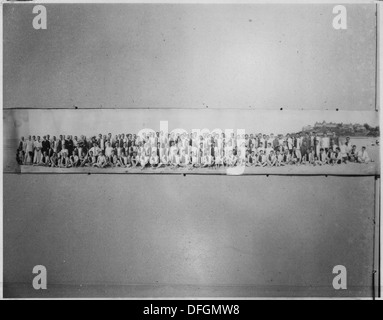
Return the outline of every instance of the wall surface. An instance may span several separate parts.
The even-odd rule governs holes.
[[[31,5],[5,4],[4,12],[4,108],[71,108],[75,105],[81,108],[247,108],[283,109],[375,110],[376,60],[376,4],[347,4],[347,30],[334,30],[333,25],[335,4],[315,5],[311,4],[287,5],[273,4],[189,5],[59,4],[46,5],[48,20],[47,30],[35,30],[31,27],[34,16]]]
[[[6,297],[25,296],[35,297],[50,296],[258,296],[372,296],[373,245],[374,233],[374,177],[263,177],[180,176],[66,175],[6,175],[4,181],[4,277]],[[36,292],[31,287],[33,266],[41,264],[48,268],[49,292]],[[337,265],[345,265],[348,272],[348,291],[335,291],[332,287],[332,268]]]

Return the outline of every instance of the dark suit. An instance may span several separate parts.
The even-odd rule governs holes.
[[[317,153],[317,147],[319,144],[318,137],[315,137],[314,135],[314,149],[315,157],[316,155],[319,159],[320,154]]]
[[[301,150],[301,154],[303,158],[307,153],[308,147],[308,143],[309,139],[305,137],[303,137],[302,139]]]
[[[73,140],[69,139],[71,140],[66,140],[66,148],[67,146],[69,156],[72,156],[74,147]]]
[[[298,139],[297,138],[293,138],[293,145],[296,149],[298,146]]]
[[[58,153],[63,149],[62,140],[59,140],[57,143],[57,153]]]
[[[275,151],[279,146],[279,142],[278,138],[275,138],[273,141],[273,147]]]
[[[42,143],[42,153],[46,152],[46,154],[49,154],[50,146],[50,142],[47,140],[43,140]]]

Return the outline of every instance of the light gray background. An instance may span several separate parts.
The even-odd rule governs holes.
[[[75,105],[81,108],[221,108],[313,109],[374,110],[375,103],[376,27],[376,4],[346,5],[348,16],[348,30],[334,30],[332,23],[335,16],[332,12],[335,5],[292,4],[288,5],[189,5],[97,4],[46,5],[48,17],[48,30],[36,30],[32,29],[32,5],[5,4],[4,9],[4,108],[70,108]]]
[[[106,175],[22,175],[7,175],[4,187],[4,267],[5,297],[24,295],[32,297],[55,296],[248,296],[372,296],[374,193],[374,177],[253,177]],[[33,267],[40,263],[48,268],[49,292],[36,292],[31,287]],[[337,265],[345,265],[348,272],[348,291],[335,291],[332,287],[332,268]]]

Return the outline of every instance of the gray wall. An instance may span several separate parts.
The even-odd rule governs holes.
[[[150,5],[56,4],[46,5],[48,17],[48,30],[33,30],[32,25],[32,5],[5,4],[4,12],[4,108],[71,108],[74,104],[80,108],[207,108],[264,108],[268,109],[375,110],[376,27],[376,4],[347,4],[348,30],[333,29],[333,9],[336,4],[314,5],[310,4],[290,5],[261,4],[255,5]]]
[[[104,175],[6,175],[4,182],[4,268],[5,296],[95,296],[99,295],[124,296],[307,296],[372,296],[372,285],[374,224],[374,177],[256,177]],[[43,264],[48,268],[49,292],[36,292],[31,287],[33,266]],[[339,292],[332,289],[332,268],[337,265],[345,265],[348,271],[348,290]]]

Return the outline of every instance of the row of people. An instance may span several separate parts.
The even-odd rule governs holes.
[[[105,151],[93,146],[86,154],[83,150],[80,155],[77,148],[71,156],[66,148],[62,149],[59,153],[54,152],[50,157],[45,150],[39,162],[33,165],[64,168],[79,167],[96,167],[103,168],[110,167],[139,168],[144,169],[148,167],[155,168],[169,167],[176,168],[183,167],[191,170],[195,168],[213,168],[242,166],[253,167],[268,167],[292,165],[309,165],[316,166],[345,164],[349,162],[367,163],[371,161],[365,147],[358,151],[355,144],[349,154],[342,152],[341,148],[337,147],[333,149],[326,150],[321,148],[318,156],[315,155],[314,148],[311,148],[306,155],[302,156],[301,152],[294,147],[292,153],[287,149],[281,152],[280,148],[267,150],[261,147],[255,151],[250,152],[248,149],[243,154],[241,150],[230,151],[222,156],[216,149],[214,156],[207,150],[200,149],[198,152],[193,152],[189,154],[184,150],[173,149],[168,153],[160,154],[158,149],[149,154],[143,150],[138,153],[134,151],[131,157],[124,149],[119,153],[114,149]]]
[[[44,153],[50,157],[55,153],[59,154],[62,150],[67,150],[70,157],[76,151],[80,156],[84,151],[87,155],[91,149],[95,155],[105,150],[106,156],[110,156],[110,151],[115,150],[118,158],[123,150],[131,157],[135,153],[142,153],[143,148],[149,157],[153,152],[159,150],[159,156],[171,152],[176,147],[179,151],[180,156],[182,149],[191,157],[192,152],[196,153],[200,149],[208,150],[214,158],[217,151],[222,157],[232,151],[235,155],[238,149],[244,154],[248,150],[250,154],[263,148],[269,150],[284,152],[288,149],[291,154],[294,149],[301,153],[302,157],[308,156],[308,151],[313,148],[315,156],[319,157],[321,147],[327,152],[331,149],[335,150],[339,146],[339,138],[334,134],[320,136],[315,133],[302,133],[282,135],[250,134],[237,135],[233,133],[226,137],[225,133],[197,134],[176,133],[166,134],[162,132],[152,132],[139,135],[131,134],[124,134],[116,135],[113,139],[112,134],[104,135],[100,134],[89,139],[84,136],[79,137],[60,135],[58,140],[55,136],[44,136],[42,140],[39,136],[29,136],[26,141],[22,136],[17,151],[17,161],[21,164],[39,164]],[[348,137],[343,147],[346,153],[350,153],[352,146]]]

